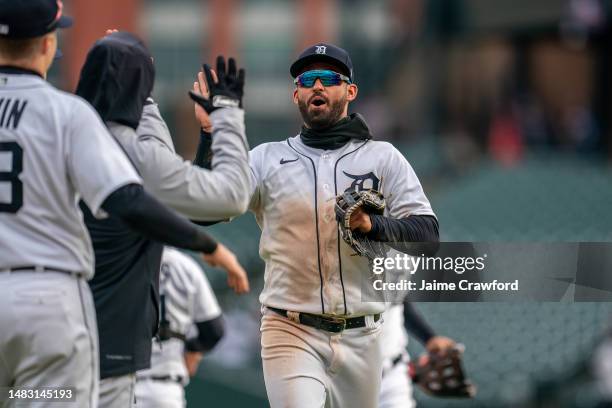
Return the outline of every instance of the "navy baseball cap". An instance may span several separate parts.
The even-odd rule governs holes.
[[[331,44],[323,43],[318,43],[307,48],[302,52],[294,63],[290,66],[290,72],[293,78],[298,76],[306,66],[315,62],[326,62],[337,66],[341,69],[341,73],[346,75],[350,78],[352,83],[354,81],[353,66],[348,52],[341,48]]]
[[[0,38],[23,39],[32,38],[42,36],[59,28],[66,28],[72,26],[72,18],[63,15],[63,4],[61,0],[0,0]]]

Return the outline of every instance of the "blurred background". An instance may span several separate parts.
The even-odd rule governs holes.
[[[155,58],[157,77],[154,93],[182,156],[192,160],[198,140],[198,129],[187,93],[202,62],[212,63],[217,54],[235,55],[247,71],[246,97],[247,131],[251,146],[296,135],[301,123],[291,99],[292,82],[287,68],[302,49],[318,40],[335,43],[351,52],[360,96],[350,109],[364,115],[377,139],[392,141],[412,163],[438,216],[443,241],[604,242],[612,241],[612,120],[612,0],[310,0],[292,1],[270,0],[65,0],[66,12],[75,17],[75,27],[62,33],[59,41],[65,55],[52,70],[50,80],[61,88],[73,91],[88,48],[110,27],[135,32],[146,40]],[[475,401],[451,401],[431,399],[418,392],[416,396],[422,407],[604,407],[604,399],[612,400],[612,392],[600,386],[599,363],[612,360],[609,329],[612,310],[609,303],[419,303],[418,307],[438,332],[452,337],[466,344],[466,367],[481,391]],[[251,276],[253,294],[238,299],[226,290],[224,276],[215,270],[206,270],[225,311],[228,329],[223,342],[206,358],[187,391],[190,405],[200,407],[267,407],[259,354],[259,290],[263,283],[263,265],[258,255],[259,229],[250,213],[229,224],[213,226],[212,232],[236,252]],[[409,348],[415,356],[423,349],[414,341]]]

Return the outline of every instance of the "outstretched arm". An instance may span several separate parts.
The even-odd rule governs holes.
[[[150,238],[176,247],[200,251],[207,254],[213,253],[217,248],[217,242],[207,234],[200,230],[183,218],[172,212],[145,191],[141,185],[131,184],[120,188],[109,195],[101,206],[106,212],[119,218],[132,229]]]
[[[204,112],[214,135],[210,141],[210,150],[215,158],[209,169],[195,166],[176,155],[168,129],[155,103],[145,105],[141,122],[137,131],[139,139],[139,147],[135,159],[144,179],[152,194],[169,206],[191,219],[203,221],[225,219],[240,215],[246,211],[250,198],[251,178],[248,160],[248,145],[245,134],[244,119],[244,111],[237,106],[225,106],[217,108],[209,114]],[[226,86],[240,80],[236,74],[227,73],[218,79],[211,75],[211,81],[217,80],[215,87]],[[206,99],[207,94],[201,93],[202,98]]]
[[[237,260],[234,254],[186,219],[171,211],[153,197],[144,191],[143,186],[136,184],[130,184],[119,188],[110,194],[104,201],[101,207],[106,212],[121,219],[127,226],[149,238],[163,243],[185,249],[195,250],[203,253],[204,261],[213,266],[219,266],[226,270],[228,277],[228,285],[238,293],[248,292],[249,288],[248,279],[246,273]]]
[[[136,158],[142,177],[150,192],[165,204],[191,219],[198,220],[214,220],[230,218],[245,213],[248,204],[251,180],[248,159],[248,149],[244,128],[244,112],[237,108],[224,108],[214,112],[211,116],[211,120],[214,125],[214,136],[210,142],[210,150],[215,156],[215,160],[210,169],[202,168],[182,159],[166,141],[171,141],[169,134],[164,137],[166,125],[151,126],[153,122],[164,123],[156,104],[146,105],[143,118],[137,132],[139,140]]]

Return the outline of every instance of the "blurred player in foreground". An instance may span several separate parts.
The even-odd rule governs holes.
[[[198,219],[235,216],[246,210],[250,183],[247,158],[248,150],[244,129],[244,112],[236,107],[223,107],[210,117],[217,135],[211,148],[220,158],[211,171],[196,167],[176,155],[169,132],[150,97],[154,80],[154,65],[148,49],[138,38],[126,32],[112,32],[94,44],[86,59],[76,93],[92,103],[142,176],[144,186],[165,204],[184,215]],[[159,318],[159,273],[164,241],[154,241],[130,231],[117,219],[97,220],[83,207],[88,229],[92,237],[96,258],[96,275],[90,285],[94,295],[100,335],[101,365],[100,407],[131,407],[134,399],[135,372],[150,367],[152,340],[157,331]],[[228,272],[228,283],[238,294],[248,291],[248,278],[233,254],[219,244],[204,257],[208,263],[222,267]],[[213,92],[220,87],[238,83],[239,78],[235,75],[209,85]],[[176,231],[176,227],[169,225],[168,232]],[[188,232],[183,234],[187,238],[194,234]],[[192,223],[189,228],[199,231]]]
[[[87,281],[94,273],[92,247],[77,202],[80,197],[93,218],[101,218],[110,215],[126,226],[153,240],[164,240],[197,250],[215,250],[216,242],[167,209],[143,190],[140,178],[127,158],[93,109],[79,98],[56,90],[44,80],[58,48],[55,29],[70,26],[70,20],[62,16],[62,2],[55,0],[1,0],[0,5],[0,100],[3,106],[0,128],[0,220],[3,238],[0,245],[0,386],[42,390],[44,386],[56,388],[55,400],[44,398],[36,406],[58,406],[66,398],[78,407],[96,407],[98,394],[98,342],[95,311]],[[176,227],[168,232],[170,223]]]

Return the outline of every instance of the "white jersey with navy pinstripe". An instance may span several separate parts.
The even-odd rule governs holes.
[[[385,215],[394,218],[402,218],[412,215],[435,215],[414,171],[403,155],[389,143],[377,141],[353,141],[336,150],[327,151],[307,147],[298,136],[284,141],[262,144],[251,151],[250,162],[255,187],[250,206],[262,231],[259,253],[266,263],[264,288],[259,298],[263,305],[295,311],[321,314],[360,315],[384,312],[385,306],[381,295],[380,302],[364,302],[361,297],[362,278],[371,276],[372,272],[365,257],[351,256],[354,251],[340,238],[334,212],[335,196],[349,189],[377,189],[385,195],[387,204]]]
[[[194,324],[216,318],[221,315],[221,310],[214,293],[201,267],[189,256],[174,248],[166,247],[163,252],[160,279],[160,294],[163,298],[165,313],[165,317],[169,322],[172,331],[185,335],[189,338],[197,336],[197,329]],[[189,378],[183,357],[184,349],[184,341],[173,338],[160,344],[158,340],[153,340],[151,368],[137,373],[139,377],[161,376],[182,377],[185,385]]]
[[[83,199],[95,216],[103,216],[101,205],[108,195],[120,187],[130,183],[140,183],[140,179],[129,161],[93,109],[80,98],[57,90],[40,77],[33,74],[11,74],[1,73],[0,78],[0,232],[0,270],[26,266],[36,266],[80,272],[91,278],[93,274],[93,256],[90,239],[78,205],[79,198]]]

